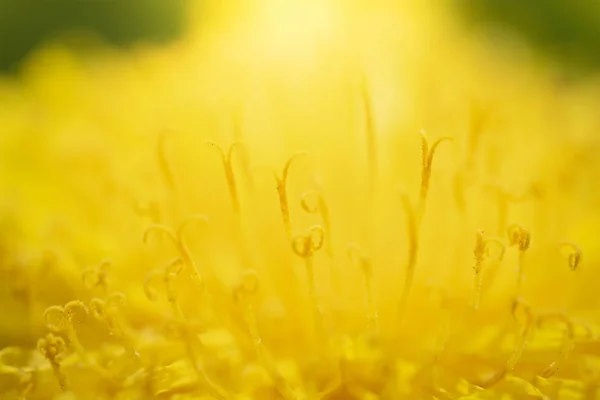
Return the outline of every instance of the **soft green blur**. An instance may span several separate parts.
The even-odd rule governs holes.
[[[491,33],[505,37],[507,33],[523,41],[538,53],[545,56],[558,67],[569,73],[578,75],[590,73],[600,68],[600,2],[595,0],[471,0],[456,0],[459,5],[459,14],[463,16],[465,21],[475,27],[475,34]]]
[[[125,46],[139,41],[162,42],[178,37],[184,29],[186,18],[187,0],[150,1],[82,0],[27,0],[23,1],[3,0],[0,4],[0,71],[16,70],[27,55],[45,41],[68,32],[80,32],[93,33],[109,43],[121,46]]]
[[[160,43],[178,38],[185,29],[186,13],[188,0],[151,1],[75,0],[18,1],[0,1],[0,71],[16,70],[29,53],[45,41],[71,31],[91,33],[112,44],[122,46],[141,41]],[[473,34],[480,35],[501,33],[503,38],[513,36],[571,75],[587,74],[600,68],[600,10],[597,0],[501,0],[449,0],[456,4],[457,15],[461,21],[474,27]]]

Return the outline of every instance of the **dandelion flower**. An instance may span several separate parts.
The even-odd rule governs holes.
[[[265,1],[243,7],[215,7],[202,30],[167,48],[82,55],[54,42],[34,55],[16,81],[3,80],[0,89],[0,231],[0,393],[7,398],[48,399],[501,399],[594,399],[600,396],[600,324],[597,189],[597,100],[588,90],[597,83],[561,87],[526,57],[503,60],[482,52],[480,40],[467,37],[441,11],[413,1],[401,6],[308,1],[304,3]]]

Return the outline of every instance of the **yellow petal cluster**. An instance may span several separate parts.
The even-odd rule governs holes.
[[[600,399],[600,248],[597,243],[600,224],[598,81],[564,83],[554,72],[518,45],[495,46],[462,30],[439,1],[275,1],[267,0],[209,7],[190,17],[192,28],[184,39],[158,50],[141,44],[127,53],[103,48],[91,54],[71,48],[68,40],[49,43],[28,61],[18,78],[0,80],[0,393],[6,399],[334,399]]]

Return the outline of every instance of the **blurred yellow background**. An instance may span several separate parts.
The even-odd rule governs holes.
[[[190,28],[184,36],[160,47],[142,43],[124,51],[77,33],[50,41],[29,56],[16,75],[0,79],[0,349],[0,389],[10,398],[59,398],[388,399],[597,398],[600,379],[598,269],[598,152],[597,81],[593,74],[575,80],[513,36],[483,36],[457,18],[449,4],[438,1],[282,1],[267,0],[197,6],[186,13]],[[49,356],[47,330],[65,339],[58,361]],[[280,180],[286,160],[295,155],[284,186]],[[451,137],[436,147],[432,165],[426,165],[436,139]],[[178,256],[184,272],[163,267]],[[69,310],[83,311],[85,318],[74,318]],[[189,216],[207,215],[208,224]],[[62,326],[48,322],[54,314]]]

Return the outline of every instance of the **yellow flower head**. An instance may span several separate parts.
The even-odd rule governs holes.
[[[600,259],[597,243],[598,218],[597,82],[565,86],[527,55],[501,56],[458,28],[443,8],[421,1],[402,2],[261,1],[204,9],[202,29],[193,28],[185,39],[159,50],[140,47],[125,54],[106,49],[86,55],[52,42],[30,59],[18,79],[0,81],[0,338],[0,393],[7,398],[48,399],[479,399],[593,399],[600,396],[600,299],[597,295]]]

